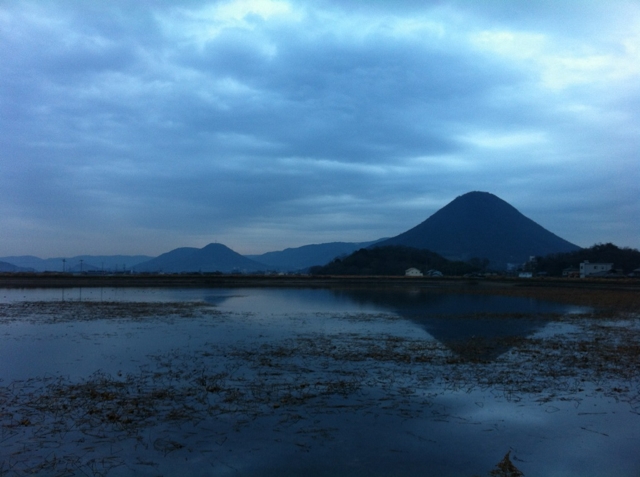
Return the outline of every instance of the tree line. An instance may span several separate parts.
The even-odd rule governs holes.
[[[408,268],[416,268],[425,273],[429,270],[437,270],[444,275],[458,276],[486,271],[491,266],[488,259],[473,258],[467,261],[455,261],[449,260],[436,253],[429,250],[397,245],[398,246],[386,246],[360,249],[348,256],[337,258],[326,265],[311,267],[310,273],[316,275],[371,275],[402,276]],[[628,247],[622,248],[610,243],[605,243],[571,252],[553,254],[536,257],[535,260],[524,265],[524,269],[550,276],[561,276],[566,269],[579,269],[580,262],[587,261],[594,263],[613,263],[613,269],[618,270],[627,275],[640,267],[640,251]]]
[[[626,275],[630,273],[634,270],[640,268],[640,251],[627,247],[621,248],[611,243],[600,244],[596,244],[591,247],[582,249],[572,252],[553,254],[542,257],[537,257],[532,265],[533,270],[538,273],[543,272],[551,276],[562,276],[564,270],[571,269],[578,269],[581,262],[588,261],[594,263],[613,263],[613,268],[621,271]]]
[[[310,268],[310,273],[317,275],[378,275],[395,276],[404,275],[406,270],[413,267],[419,269],[424,273],[430,270],[437,270],[445,275],[461,275],[481,271],[488,265],[488,260],[474,259],[472,263],[460,261],[451,261],[432,251],[403,246],[383,246],[372,248],[363,248],[345,257],[335,259],[325,266],[318,266]]]

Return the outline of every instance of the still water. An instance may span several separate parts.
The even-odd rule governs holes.
[[[487,476],[508,452],[511,463],[527,476],[640,476],[640,417],[639,386],[636,374],[603,350],[629,349],[640,335],[637,317],[594,319],[589,308],[522,297],[442,293],[413,289],[86,289],[0,290],[0,476],[35,472],[44,475],[219,475],[242,476],[285,475]]]

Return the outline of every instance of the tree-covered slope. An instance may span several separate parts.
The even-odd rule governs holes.
[[[375,275],[396,276],[405,275],[405,271],[410,268],[416,268],[425,273],[430,270],[437,270],[446,275],[460,275],[476,271],[478,267],[462,262],[448,260],[436,253],[426,250],[402,246],[383,246],[367,249],[361,249],[344,258],[339,258],[322,267],[312,267],[311,273],[321,275]]]

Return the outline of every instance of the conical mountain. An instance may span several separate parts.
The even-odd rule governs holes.
[[[378,243],[374,246],[401,245],[434,251],[451,260],[468,260],[475,257],[489,259],[493,267],[503,267],[510,263],[518,264],[526,261],[531,256],[542,256],[554,253],[576,251],[579,247],[559,237],[525,216],[508,203],[494,195],[486,192],[470,192],[458,197],[419,225],[397,236]]]
[[[171,273],[194,272],[221,272],[225,273],[238,272],[252,272],[266,269],[266,266],[241,255],[222,244],[212,243],[200,249],[187,247],[175,249],[146,262],[140,264],[135,267],[136,272],[156,272]]]

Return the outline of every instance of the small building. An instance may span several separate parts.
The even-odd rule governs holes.
[[[441,273],[440,271],[433,269],[426,271],[426,276],[431,277],[443,277],[442,271]]]
[[[405,276],[416,277],[422,277],[423,275],[423,273],[419,270],[413,267],[408,269],[405,272]]]
[[[533,273],[531,272],[520,272],[518,276],[520,278],[531,278],[533,277]]]
[[[585,261],[580,264],[580,278],[599,276],[603,276],[607,274],[613,267],[613,263],[590,263],[589,261]]]
[[[576,278],[580,276],[580,270],[577,268],[573,267],[570,267],[563,269],[562,274],[563,277],[570,278]]]

